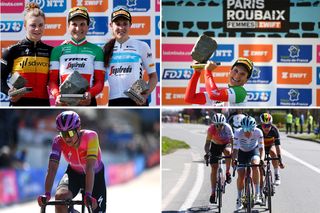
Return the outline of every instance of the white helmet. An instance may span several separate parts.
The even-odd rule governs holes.
[[[211,119],[211,120],[213,124],[222,124],[226,123],[226,117],[221,113],[217,113],[213,115]]]

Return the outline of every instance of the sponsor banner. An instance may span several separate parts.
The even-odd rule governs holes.
[[[161,76],[160,73],[160,62],[157,62],[156,65],[156,70],[159,84],[160,82],[161,77],[159,76]]]
[[[156,96],[156,105],[159,106],[160,104],[160,95],[161,87],[160,86],[156,86],[155,91],[156,89],[156,94],[155,92]]]
[[[66,40],[44,40],[42,41],[48,45],[55,47],[60,45]]]
[[[10,101],[9,96],[8,96],[5,94],[1,92],[0,93],[0,106],[9,106]]]
[[[165,105],[188,105],[184,100],[186,87],[162,87],[162,104]]]
[[[30,0],[30,2],[34,2],[38,4],[41,9],[42,9],[44,13],[61,13],[65,11],[66,11],[67,1],[65,0]]]
[[[90,21],[89,30],[87,34],[89,36],[103,36],[108,33],[108,18],[104,16],[102,17],[90,17]]]
[[[19,42],[18,40],[9,40],[5,41],[1,40],[0,43],[0,58],[2,58],[2,54],[4,50],[10,46],[11,46]]]
[[[310,106],[312,102],[312,89],[291,88],[290,88],[277,88],[277,105],[280,106]]]
[[[15,170],[3,169],[5,170],[0,170],[0,206],[12,203],[18,201],[18,190],[16,178],[16,174]]]
[[[271,91],[247,91],[248,102],[268,102],[270,99],[271,95]]]
[[[84,6],[88,9],[90,15],[91,12],[105,12],[108,8],[108,2],[110,1],[102,0],[72,0],[71,7]]]
[[[320,85],[320,67],[318,67],[316,68],[317,72],[316,70],[316,76],[317,74],[316,79],[317,85]]]
[[[21,31],[23,27],[23,21],[0,21],[0,33],[17,33]]]
[[[160,12],[160,0],[155,0],[155,10],[156,12]]]
[[[9,13],[22,13],[24,11],[25,5],[25,0],[14,0],[16,1],[8,0],[1,0],[0,3],[0,10],[2,14]]]
[[[272,49],[272,45],[264,44],[251,44],[253,45],[247,44],[239,44],[239,57],[245,57],[250,59],[254,62],[269,62],[272,60],[273,54]]]
[[[36,197],[44,192],[44,187],[43,182],[44,184],[46,174],[46,170],[42,168],[38,169],[36,169],[30,168],[32,169],[24,170],[17,170],[17,181],[19,192],[19,200],[23,201],[29,199],[33,197]]]
[[[123,5],[127,6],[130,12],[148,12],[146,11],[150,10],[150,1],[146,1],[132,0],[113,0],[113,3],[114,7],[121,5]]]
[[[320,89],[317,89],[316,92],[316,97],[317,97],[316,101],[316,105],[319,106],[320,106]]]
[[[191,53],[192,47],[193,49],[194,44],[162,44],[162,61],[165,62],[175,61],[178,62],[192,62]]]
[[[312,59],[312,45],[277,45],[277,54],[278,52],[277,58],[277,62],[290,63],[309,63]]]
[[[216,51],[214,52],[212,56],[209,60],[215,61],[218,62],[231,62],[234,58],[234,45],[220,44],[219,44]]]
[[[107,181],[108,181],[107,185],[114,185],[116,184],[125,182],[132,179],[135,175],[135,167],[134,162],[127,162],[129,163],[119,164],[112,164],[107,167],[106,171]]]
[[[260,1],[252,0],[245,1],[237,0],[223,0],[223,15],[224,31],[229,32],[270,32],[288,32],[289,30],[290,0],[284,0],[280,1],[276,0],[258,0]]]
[[[148,35],[150,32],[151,27],[150,24],[150,16],[133,16],[132,19],[132,24],[130,30],[130,34],[133,35]]]
[[[155,16],[155,35],[160,35],[161,22],[160,21],[160,16]]]
[[[270,66],[254,66],[254,68],[251,76],[247,83],[248,84],[270,84],[272,81],[272,67]]]
[[[317,45],[317,49],[316,56],[317,63],[320,63],[320,45]]]
[[[229,82],[229,79],[228,79],[231,67],[227,66],[218,66],[213,72],[212,70],[212,75],[215,82],[216,83],[222,83],[224,84]],[[202,72],[200,78],[200,83],[205,83],[204,74],[204,72]]]
[[[160,39],[156,39],[155,42],[156,45],[155,56],[156,59],[160,59]]]
[[[175,80],[189,80],[191,77],[193,73],[193,69],[164,69],[162,79]]]
[[[66,21],[67,21],[65,17],[48,17],[46,18],[45,27],[44,36],[61,36],[65,35],[67,30],[66,25]]]
[[[312,81],[312,67],[278,67],[277,72],[277,83],[280,84],[303,84],[307,85],[311,83]]]

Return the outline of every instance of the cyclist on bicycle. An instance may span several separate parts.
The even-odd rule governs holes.
[[[217,113],[213,115],[211,120],[213,124],[210,125],[207,132],[206,142],[204,148],[206,153],[205,158],[208,158],[208,152],[212,157],[210,158],[211,172],[211,182],[212,192],[210,198],[210,203],[214,203],[215,201],[216,180],[217,176],[218,163],[218,159],[214,158],[214,156],[221,156],[223,151],[225,156],[230,156],[232,151],[231,146],[233,139],[233,134],[231,126],[227,122],[226,124],[226,119],[224,115],[220,113]],[[226,182],[231,184],[231,178],[230,169],[231,159],[227,157],[226,162]]]
[[[104,175],[104,165],[101,159],[101,153],[98,136],[95,131],[85,129],[81,129],[81,123],[79,115],[73,111],[65,111],[56,116],[56,127],[60,134],[53,139],[52,150],[49,159],[48,169],[45,181],[45,191],[46,201],[50,201],[52,187],[60,161],[61,153],[64,155],[65,159],[68,163],[68,167],[57,188],[55,196],[55,200],[68,200],[74,198],[82,187],[85,191],[84,202],[87,207],[91,201],[95,213],[105,212],[106,208],[106,187]],[[56,205],[56,212],[67,212],[67,206]],[[43,205],[41,198],[39,195],[38,200],[39,206]]]
[[[245,116],[241,121],[241,128],[235,131],[234,139],[233,154],[233,165],[250,163],[256,165],[258,165],[263,162],[264,157],[263,134],[261,130],[256,127],[256,122],[254,118],[250,116]],[[236,203],[236,209],[239,210],[243,208],[241,201],[242,194],[244,187],[245,168],[237,168],[238,176],[237,183],[238,195]],[[255,190],[255,198],[254,202],[257,204],[261,204],[262,201],[260,196],[260,187],[259,180],[260,176],[258,167],[252,167],[253,175],[253,181]]]
[[[272,162],[274,169],[275,179],[274,184],[278,186],[281,182],[280,181],[279,166],[282,170],[284,168],[284,164],[282,163],[281,156],[281,149],[279,135],[279,131],[276,126],[272,124],[273,120],[272,115],[268,113],[262,113],[260,116],[261,125],[260,123],[257,127],[262,130],[264,139],[264,143],[265,153],[270,155],[272,158],[276,158],[276,157],[280,158],[279,161],[272,160]],[[262,186],[264,184],[261,184],[261,188]]]

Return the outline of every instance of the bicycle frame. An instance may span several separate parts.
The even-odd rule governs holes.
[[[254,205],[254,199],[253,194],[254,196],[254,191],[253,182],[251,176],[251,167],[260,167],[259,163],[258,165],[249,163],[245,163],[247,164],[238,164],[235,168],[233,172],[233,176],[235,176],[235,172],[237,168],[245,168],[245,179],[244,194],[243,199],[242,197],[241,201],[246,209],[247,211],[245,212],[250,213],[251,213],[252,209]]]
[[[218,205],[218,212],[221,213],[222,203],[222,194],[225,193],[226,179],[224,175],[224,171],[222,165],[222,159],[232,158],[230,157],[232,156],[211,156],[210,152],[206,161],[206,162],[207,167],[211,158],[219,160],[218,161],[217,177],[216,186],[216,201],[215,201]]]
[[[275,192],[275,188],[273,184],[272,174],[271,167],[271,161],[274,160],[279,160],[279,158],[271,158],[269,153],[267,153],[265,159],[266,163],[267,162],[265,178],[264,183],[263,192],[265,197],[265,201],[269,201],[267,203],[267,209],[268,209],[270,213],[272,212],[272,196],[273,196]]]

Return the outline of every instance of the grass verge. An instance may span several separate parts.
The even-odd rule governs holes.
[[[164,136],[162,138],[162,155],[165,155],[173,152],[177,150],[178,149],[183,149],[181,148],[188,149],[191,147],[183,141],[172,139],[168,137]]]

